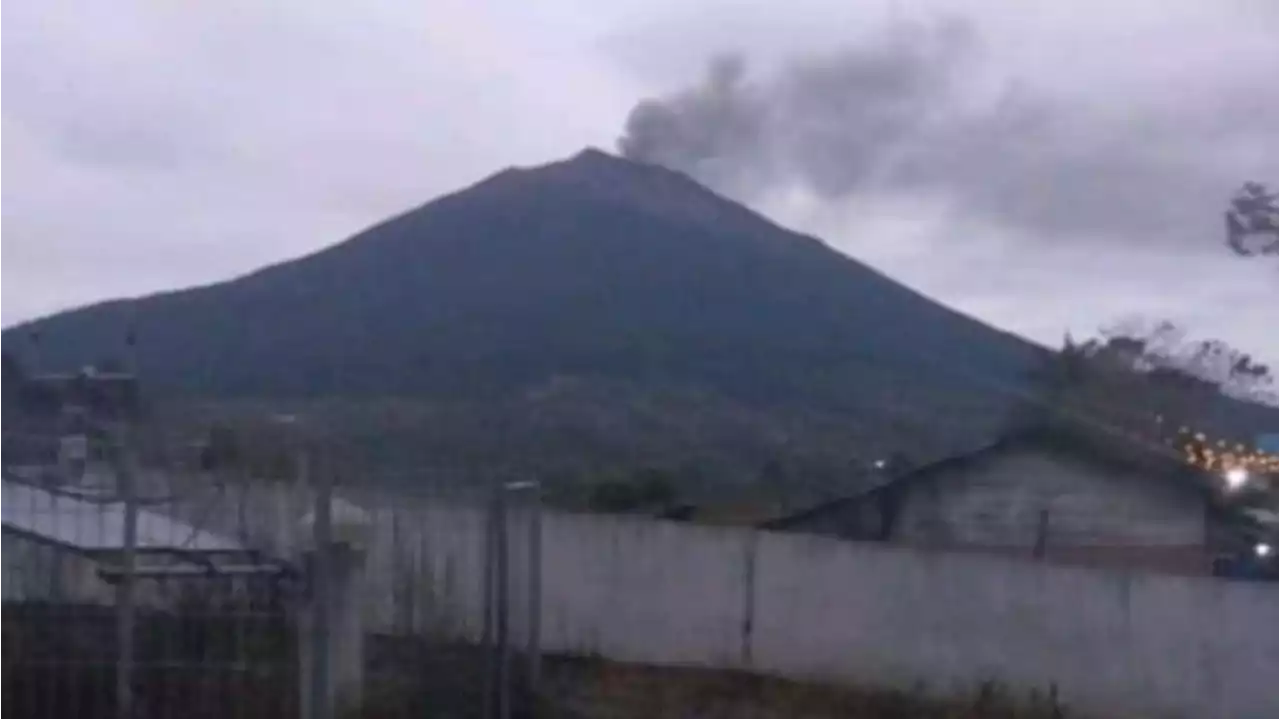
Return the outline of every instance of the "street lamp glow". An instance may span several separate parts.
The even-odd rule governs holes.
[[[1232,467],[1225,472],[1224,477],[1228,488],[1233,490],[1238,488],[1245,484],[1248,479],[1248,471],[1241,467]]]
[[[1254,549],[1256,555],[1261,558],[1269,557],[1273,550],[1273,549],[1269,544],[1263,543],[1258,543]]]

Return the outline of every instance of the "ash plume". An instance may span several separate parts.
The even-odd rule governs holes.
[[[894,25],[872,42],[790,62],[775,72],[753,76],[743,55],[715,57],[699,82],[671,94],[637,103],[628,117],[617,147],[623,156],[680,170],[721,192],[747,202],[774,188],[797,186],[830,203],[861,195],[940,198],[962,216],[1050,240],[1070,237],[1199,242],[1214,228],[1227,194],[1262,168],[1265,178],[1276,175],[1277,83],[1262,86],[1251,76],[1223,86],[1190,113],[1137,105],[1132,97],[1117,96],[1092,105],[1059,97],[991,66],[981,36],[964,20],[951,19],[929,24]],[[1257,139],[1257,152],[1234,164],[1225,153],[1238,153],[1242,137]]]
[[[955,22],[936,27],[899,26],[874,45],[851,48],[836,54],[797,61],[770,78],[750,79],[744,55],[721,55],[712,59],[700,84],[664,98],[641,101],[630,113],[618,148],[625,157],[679,169],[712,184],[750,192],[756,184],[799,179],[826,196],[838,196],[853,190],[878,172],[886,155],[918,134],[950,89],[959,68],[975,47],[968,26]]]

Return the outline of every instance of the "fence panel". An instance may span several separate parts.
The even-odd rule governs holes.
[[[24,483],[7,476],[4,488],[3,688],[7,716],[36,719],[81,718],[197,719],[201,717],[290,719],[297,716],[295,605],[299,586],[286,563],[268,561],[230,536],[210,532],[207,526],[175,519],[181,499],[151,492],[132,495],[135,511],[126,510],[117,486],[89,488],[57,483]],[[132,575],[133,592],[120,591]]]

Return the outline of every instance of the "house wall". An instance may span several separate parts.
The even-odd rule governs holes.
[[[832,505],[818,508],[801,517],[787,520],[778,530],[835,537],[852,540],[869,541],[885,539],[886,525],[886,508],[883,503],[884,496],[879,492],[873,492],[862,497],[838,502]]]
[[[950,468],[945,468],[904,486],[900,513],[891,538],[894,542],[916,546],[951,546],[1030,550],[1035,546],[1042,522],[1046,523],[1046,550],[1061,555],[1088,548],[1097,556],[1108,548],[1146,547],[1156,551],[1201,550],[1205,547],[1207,508],[1202,497],[1166,479],[1080,459],[1072,455],[1031,446],[1009,449]]]

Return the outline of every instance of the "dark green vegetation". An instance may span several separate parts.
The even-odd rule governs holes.
[[[537,473],[581,495],[596,478],[661,470],[685,493],[764,482],[785,493],[837,491],[890,450],[921,458],[972,444],[1006,422],[1010,403],[1045,350],[950,310],[810,238],[783,229],[674,172],[588,150],[567,161],[533,169],[513,169],[401,215],[321,252],[221,284],[90,306],[5,330],[6,352],[22,355],[29,336],[39,335],[41,368],[62,370],[121,357],[126,337],[137,334],[136,361],[149,395],[166,408],[165,426],[218,424],[235,429],[244,456],[274,451],[269,415],[285,412],[304,417],[307,431],[330,439],[363,466],[413,482],[456,484],[512,473]]]
[[[1063,347],[1032,373],[1040,411],[1072,412],[1131,434],[1146,435],[1157,442],[1169,439],[1177,426],[1187,427],[1191,433],[1203,432],[1217,440],[1252,445],[1259,433],[1276,431],[1276,380],[1270,367],[1218,340],[1187,340],[1185,331],[1166,321],[1143,326],[1105,328],[1099,337],[1077,342],[1068,336]]]

